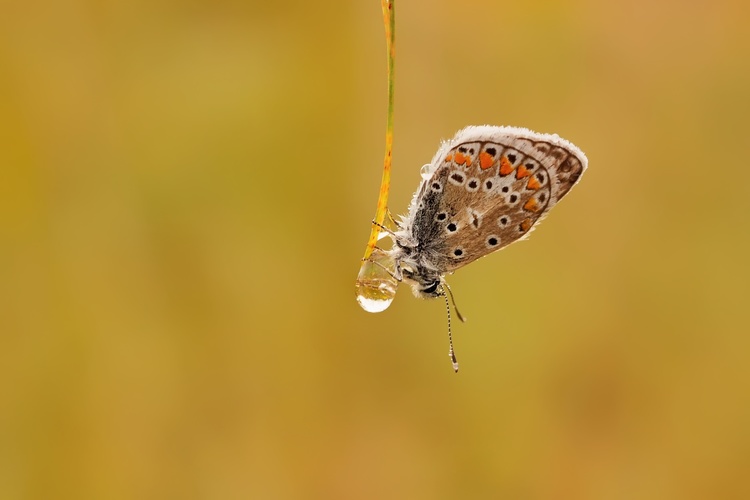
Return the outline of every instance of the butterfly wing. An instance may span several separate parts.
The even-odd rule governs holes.
[[[409,220],[413,236],[436,269],[450,272],[525,237],[561,198],[565,196],[580,178],[587,166],[587,158],[577,147],[556,135],[539,134],[526,129],[509,127],[480,126],[463,128],[453,139],[442,146],[433,160],[426,176],[412,203]]]

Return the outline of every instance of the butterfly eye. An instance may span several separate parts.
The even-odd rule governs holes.
[[[421,290],[423,293],[428,294],[433,294],[436,292],[437,288],[439,285],[439,281],[435,281],[426,287]]]

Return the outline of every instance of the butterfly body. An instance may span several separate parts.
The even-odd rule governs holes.
[[[422,180],[413,198],[406,216],[402,217],[397,231],[392,234],[394,245],[388,252],[394,266],[394,276],[412,285],[415,295],[427,298],[443,295],[444,276],[480,258],[526,237],[547,214],[552,207],[575,185],[587,167],[587,158],[577,147],[556,135],[540,134],[523,128],[490,126],[470,126],[458,132],[454,138],[443,143],[431,162],[423,167]]]

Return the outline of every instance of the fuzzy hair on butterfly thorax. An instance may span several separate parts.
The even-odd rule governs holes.
[[[584,153],[574,145],[556,135],[537,133],[521,127],[485,126],[470,126],[459,131],[454,138],[443,143],[429,165],[423,171],[423,179],[413,197],[407,215],[401,217],[397,230],[391,236],[395,243],[388,252],[393,260],[396,278],[409,282],[418,297],[434,297],[442,295],[443,276],[480,258],[526,237],[547,214],[576,184],[587,167],[587,159]]]

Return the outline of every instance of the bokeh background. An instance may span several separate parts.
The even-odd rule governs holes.
[[[382,163],[386,96],[384,35],[379,1],[12,1],[0,17],[0,498],[412,499],[469,498],[550,499],[750,499],[750,282],[750,167],[750,3],[741,1],[397,2],[396,143],[390,208],[402,213],[439,142],[467,124],[508,124],[561,134],[585,150],[591,165],[581,183],[529,239],[457,272],[450,281],[468,323],[453,327],[462,372],[455,376],[448,361],[443,302],[417,300],[404,288],[388,311],[374,316],[357,307],[353,286],[375,208]]]

